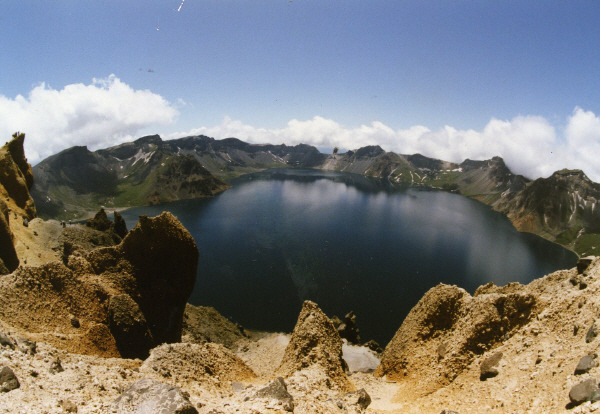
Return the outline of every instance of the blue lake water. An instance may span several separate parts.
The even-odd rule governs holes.
[[[514,282],[525,283],[555,270],[573,267],[577,259],[574,253],[536,236],[517,232],[507,218],[480,203],[462,196],[440,191],[395,186],[361,176],[342,173],[292,169],[268,171],[238,178],[231,189],[211,199],[188,200],[156,206],[133,208],[122,213],[130,229],[135,224],[139,215],[155,216],[166,209],[176,215],[196,240],[200,253],[197,282],[189,301],[193,304],[213,306],[226,316],[247,328],[291,332],[304,299],[312,299],[330,316],[355,311],[363,340],[374,339],[384,346],[389,341],[409,311],[428,289],[440,283],[457,284],[472,293],[477,287],[491,281],[499,285]]]

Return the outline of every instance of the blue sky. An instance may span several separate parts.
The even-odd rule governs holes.
[[[245,0],[75,1],[0,1],[0,131],[5,137],[15,128],[28,133],[28,157],[34,162],[71,145],[87,145],[93,149],[149,133],[161,133],[165,139],[200,132],[220,138],[231,135],[253,142],[294,143],[305,142],[323,147],[340,146],[350,148],[376,143],[396,152],[417,152],[454,161],[502,155],[513,169],[533,177],[548,174],[560,167],[582,168],[593,178],[600,181],[600,166],[587,154],[600,148],[600,4],[592,1],[553,1]]]

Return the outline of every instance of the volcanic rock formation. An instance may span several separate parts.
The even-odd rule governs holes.
[[[176,342],[181,339],[182,321],[185,305],[195,282],[198,253],[195,241],[171,213],[164,213],[155,218],[141,217],[138,224],[119,245],[97,249],[83,255],[78,251],[68,257],[65,264],[58,261],[35,267],[20,267],[12,274],[0,278],[0,299],[4,305],[0,309],[0,318],[9,321],[16,327],[27,330],[37,339],[43,339],[60,347],[75,352],[108,356],[145,357],[151,347],[166,342]],[[74,317],[79,321],[76,328],[71,322]]]
[[[25,224],[36,216],[35,206],[29,192],[33,184],[32,170],[25,157],[23,146],[25,134],[15,132],[11,141],[7,142],[0,150],[0,274],[5,274],[14,271],[19,264],[19,260],[13,241],[14,237],[10,226]]]
[[[402,379],[413,376],[417,373],[429,379],[419,387],[426,394],[446,385],[454,380],[463,370],[467,369],[474,358],[493,348],[514,333],[516,329],[528,322],[535,310],[536,296],[517,284],[510,284],[504,287],[497,287],[491,284],[479,288],[473,297],[459,287],[441,284],[429,290],[410,312],[382,355],[381,363],[374,374],[380,376],[386,375],[391,379]]]
[[[296,372],[310,367],[314,367],[322,372],[330,379],[332,387],[351,392],[355,388],[349,381],[345,372],[345,364],[342,358],[342,341],[332,322],[319,308],[314,302],[304,301],[303,306],[280,366],[277,371],[281,375],[285,377],[292,375]]]

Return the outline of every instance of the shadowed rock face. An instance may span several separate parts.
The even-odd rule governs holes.
[[[113,223],[109,220],[105,211],[102,207],[92,219],[87,219],[86,225],[100,231],[104,231],[109,230]]]
[[[114,231],[121,239],[125,237],[128,231],[127,230],[126,224],[124,220],[120,214],[116,211],[114,213],[114,220],[113,229]]]
[[[10,217],[8,208],[4,201],[0,200],[0,274],[6,274],[15,270],[18,266],[19,262],[13,242],[13,237],[9,223]]]
[[[154,218],[140,217],[138,225],[129,232],[120,246],[123,256],[133,267],[138,290],[140,297],[139,304],[148,322],[150,330],[156,344],[167,342],[176,342],[181,341],[182,321],[186,303],[194,287],[199,253],[195,242],[190,234],[172,214],[165,212]]]
[[[191,293],[195,282],[198,258],[197,246],[191,235],[171,213],[165,212],[154,218],[141,216],[137,225],[129,232],[120,245],[94,250],[86,256],[98,275],[128,272],[132,277],[132,281],[124,288],[138,304],[147,322],[154,344],[177,342],[181,340],[183,314],[187,300]]]
[[[136,302],[129,295],[123,294],[111,297],[108,308],[109,318],[109,326],[121,356],[125,358],[134,358],[141,355],[148,354],[152,345],[152,338],[147,325],[145,318]]]

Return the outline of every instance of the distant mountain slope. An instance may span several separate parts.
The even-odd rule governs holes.
[[[404,155],[384,151],[380,146],[369,146],[341,154],[324,155],[314,147],[302,144],[295,146],[247,143],[235,138],[219,140],[204,136],[193,136],[164,141],[157,135],[140,138],[132,142],[93,152],[84,147],[73,147],[46,159],[33,168],[36,181],[32,194],[41,217],[77,218],[89,211],[96,211],[99,205],[125,207],[213,195],[229,187],[223,180],[268,168],[287,167],[313,168],[354,173],[385,180],[393,184],[426,186],[459,193],[480,201],[509,217],[517,229],[537,234],[568,247],[582,255],[593,254],[600,249],[600,210],[596,205],[600,197],[600,184],[593,183],[580,171],[562,170],[549,177],[532,181],[520,175],[513,174],[500,157],[482,161],[466,160],[460,164],[429,158],[420,154]]]
[[[592,182],[581,170],[568,170],[564,169],[556,172],[548,178],[541,178],[529,183],[520,191],[510,198],[501,199],[494,207],[499,211],[507,215],[518,230],[535,233],[569,247],[582,255],[598,255],[600,248],[600,184]]]
[[[210,196],[223,191],[229,187],[226,183],[215,177],[192,156],[180,153],[174,153],[162,147],[160,137],[143,137],[133,142],[109,149],[91,152],[85,147],[72,147],[46,159],[34,167],[35,185],[32,191],[39,215],[44,218],[82,218],[87,212],[97,210],[99,206],[112,207],[122,207],[153,204],[181,199]]]

